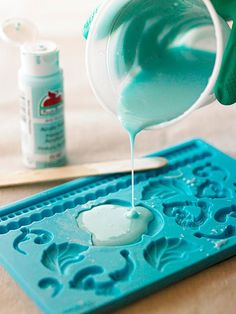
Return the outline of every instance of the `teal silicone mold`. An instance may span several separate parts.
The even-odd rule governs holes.
[[[73,181],[18,202],[1,208],[0,213],[0,259],[2,264],[44,313],[78,313],[107,312],[200,271],[236,254],[236,161],[201,140],[194,140],[152,155],[160,155],[166,157],[170,163],[165,168],[136,174],[136,204],[152,210],[154,218],[145,234],[134,244],[125,246],[107,247],[94,247],[91,243],[91,235],[79,229],[76,219],[81,212],[102,204],[116,204],[129,207],[131,195],[130,187],[131,181],[130,175],[114,175]]]

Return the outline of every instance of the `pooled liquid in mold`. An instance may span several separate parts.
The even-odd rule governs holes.
[[[97,206],[88,211],[85,211],[80,214],[77,219],[78,226],[85,231],[91,234],[92,244],[96,246],[120,246],[134,243],[140,240],[142,235],[148,230],[148,225],[153,219],[153,214],[146,208],[139,206],[135,208],[135,211],[127,207],[114,204],[102,204],[104,205]]]

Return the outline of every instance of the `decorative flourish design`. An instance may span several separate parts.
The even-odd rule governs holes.
[[[41,289],[47,289],[51,288],[52,290],[52,292],[51,297],[53,298],[57,296],[61,291],[63,287],[63,286],[57,279],[53,278],[45,278],[41,280],[40,280],[39,284],[38,284]]]
[[[73,279],[69,284],[72,289],[85,290],[92,290],[98,295],[108,295],[115,292],[114,291],[116,283],[121,282],[128,280],[130,276],[134,269],[134,264],[129,255],[129,253],[126,249],[120,252],[121,256],[125,259],[125,266],[122,268],[113,272],[106,274],[103,267],[95,265],[89,266],[77,272]]]
[[[212,165],[210,162],[207,162],[207,163],[194,169],[193,172],[194,175],[200,177],[204,178],[209,177],[217,177],[218,180],[225,181],[228,177],[228,173],[223,169],[217,166]]]
[[[156,181],[152,181],[149,185],[145,187],[142,193],[142,197],[144,200],[155,199],[161,199],[159,200],[167,199],[179,195],[186,195],[190,196],[193,194],[191,189],[188,185],[183,182],[183,180],[170,179],[166,178],[168,179],[163,179]]]
[[[198,232],[193,235],[199,238],[215,239],[217,240],[226,239],[231,237],[235,235],[235,231],[236,231],[234,226],[230,225],[229,225],[222,231],[218,232],[217,230],[212,230],[214,231],[210,234],[206,234],[199,232]]]
[[[34,243],[40,245],[50,243],[48,242],[52,241],[53,237],[52,233],[51,233],[47,231],[38,229],[33,229],[24,228],[20,229],[21,234],[15,238],[14,243],[13,241],[13,246],[15,250],[24,255],[27,255],[27,253],[23,250],[20,248],[21,243],[23,243],[27,241],[33,240]]]
[[[61,275],[65,274],[68,268],[73,264],[75,264],[81,261],[86,257],[80,253],[82,253],[88,250],[88,247],[77,244],[71,243],[65,243],[57,245],[58,244],[53,243],[48,249],[44,251],[41,261],[44,266],[50,270],[54,272],[56,272]]]
[[[109,276],[114,282],[123,281],[124,281],[128,280],[131,273],[133,272],[134,268],[134,264],[129,255],[129,252],[126,250],[124,250],[120,252],[121,256],[125,259],[125,266],[119,270],[117,270],[113,272],[110,273]]]
[[[163,206],[163,211],[166,216],[175,218],[176,223],[181,226],[186,228],[187,227],[192,228],[197,227],[204,223],[206,220],[208,215],[209,205],[207,202],[201,201],[185,201],[187,202],[182,202],[164,203]]]
[[[196,192],[196,196],[199,198],[208,198],[212,199],[223,198],[232,198],[232,194],[231,190],[225,187],[220,183],[215,181],[206,180],[206,181],[197,187]]]
[[[151,242],[144,251],[144,257],[148,264],[160,272],[164,270],[166,266],[167,266],[171,263],[178,263],[178,261],[185,259],[189,256],[189,253],[195,251],[197,247],[191,243],[188,242],[183,239],[175,238],[165,238],[165,237],[155,241]]]
[[[216,221],[221,222],[226,222],[228,218],[233,217],[231,218],[236,218],[236,205],[234,205],[224,208],[221,209],[216,212],[214,217]]]

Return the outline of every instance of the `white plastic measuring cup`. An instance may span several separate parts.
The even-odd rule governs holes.
[[[162,55],[171,49],[181,47],[200,52],[211,52],[215,54],[214,60],[208,74],[202,74],[205,84],[198,90],[195,99],[181,110],[175,112],[159,121],[154,121],[145,127],[153,126],[162,127],[179,120],[194,110],[210,103],[215,99],[213,91],[221,66],[224,51],[230,32],[229,26],[216,12],[210,0],[108,0],[99,8],[91,27],[87,43],[86,59],[88,75],[91,86],[101,105],[118,116],[121,120],[119,106],[123,92],[129,82],[138,76],[148,62],[152,66],[156,55]],[[186,99],[180,81],[186,82],[186,75],[183,70],[183,78],[179,69],[178,78],[180,82],[181,90],[172,96],[174,104],[178,96],[178,103],[182,104]],[[171,95],[165,94],[165,89],[160,100],[154,98],[152,106],[156,106],[165,103],[165,97],[169,99]],[[183,67],[188,67],[188,63],[193,57],[184,51],[181,55]],[[140,52],[146,44],[147,49],[144,61],[140,60]],[[168,65],[170,61],[167,54],[163,62]],[[162,88],[158,83],[152,85],[154,89]],[[136,88],[132,92],[136,93],[140,91]],[[150,87],[146,95],[150,95]],[[139,96],[145,98],[145,93]],[[149,30],[154,29],[154,34]],[[148,105],[143,101],[144,106]]]

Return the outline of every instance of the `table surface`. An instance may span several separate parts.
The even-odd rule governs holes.
[[[130,158],[128,135],[122,129],[116,118],[105,112],[98,104],[92,93],[87,80],[84,62],[84,53],[85,43],[81,40],[72,44],[72,39],[58,40],[62,50],[62,59],[65,72],[66,114],[67,150],[70,164]],[[118,311],[120,313],[173,313],[177,314],[220,313],[235,313],[235,300],[234,293],[236,289],[236,257],[224,262],[150,296]],[[136,152],[137,156],[149,153],[192,138],[199,137],[207,141],[232,156],[236,158],[236,106],[225,107],[216,103],[197,111],[181,122],[165,129],[143,132],[137,139]],[[13,95],[10,100],[0,101],[0,127],[1,131],[0,150],[0,174],[23,169],[20,150],[20,134],[18,101],[15,96],[15,91],[9,89],[9,95]],[[34,314],[39,313],[38,309],[2,268],[0,268],[0,313]],[[0,206],[49,188],[60,183],[55,183],[0,189]],[[13,71],[9,75],[13,76]]]

